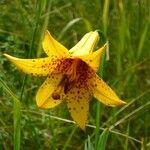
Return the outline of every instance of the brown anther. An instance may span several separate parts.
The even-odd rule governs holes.
[[[55,92],[53,94],[52,92],[52,97],[55,101],[56,100],[60,99],[60,94],[59,94]]]

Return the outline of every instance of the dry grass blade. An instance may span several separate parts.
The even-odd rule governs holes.
[[[55,116],[51,115],[45,113],[44,115],[45,117],[49,117],[53,119],[54,119],[68,123],[75,124],[75,122],[71,120],[62,118],[60,117]],[[121,133],[117,131],[110,129],[109,130],[110,132],[121,136],[124,137],[129,137],[127,138],[136,142],[141,143],[141,141],[137,139],[126,134]],[[39,112],[26,110],[20,110],[25,113],[29,113],[37,115],[42,115],[44,114]],[[96,127],[97,126],[93,125],[87,124],[89,125],[85,125],[90,128],[96,129]],[[100,128],[102,127],[98,128],[103,131],[106,129],[109,129],[107,128]]]

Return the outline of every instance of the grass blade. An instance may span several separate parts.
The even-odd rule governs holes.
[[[20,131],[21,125],[20,127],[21,117],[21,110],[20,112],[21,106],[19,101],[14,101],[14,105],[13,109],[14,115],[13,114],[14,122],[14,150],[19,150],[20,148]]]
[[[73,129],[66,142],[64,145],[63,149],[61,150],[66,150],[75,132],[77,128],[76,125]]]
[[[13,112],[14,128],[14,150],[19,150],[20,148],[20,128],[21,112],[21,105],[19,100],[18,99],[9,88],[5,82],[1,79],[0,78],[0,83],[3,88],[6,92],[7,93],[13,98],[14,105],[13,106]]]
[[[82,18],[74,18],[76,19],[71,20],[62,30],[58,38],[59,40],[64,36],[65,32],[73,26],[73,25],[82,20]]]
[[[139,59],[142,52],[142,51],[144,44],[145,40],[147,36],[146,37],[150,24],[150,20],[149,18],[147,25],[146,23],[142,33],[139,44],[137,54],[137,58]]]
[[[106,149],[106,145],[108,138],[109,134],[109,130],[107,129],[105,129],[100,136],[99,139],[98,145],[96,150],[105,150]]]
[[[88,136],[88,139],[86,143],[85,142],[84,150],[94,150],[93,144],[91,143],[90,136]]]
[[[130,113],[129,113],[123,118],[119,120],[111,126],[110,127],[109,129],[112,129],[122,123],[127,119],[130,117],[134,117],[132,116],[135,115],[135,114],[149,105],[150,105],[150,102],[147,102],[147,103],[139,107]]]
[[[97,106],[96,117],[96,123],[95,138],[95,149],[97,147],[99,134],[100,119],[100,115],[101,113],[100,112],[102,108],[100,102],[97,102]],[[100,71],[99,69],[98,73],[101,78],[103,78],[103,71],[105,60],[105,52],[102,57],[102,62],[100,67]]]

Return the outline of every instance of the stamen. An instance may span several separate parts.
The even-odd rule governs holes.
[[[62,85],[58,85],[58,86],[54,92],[52,94],[52,98],[55,100],[57,100],[61,98],[60,94],[64,88]]]
[[[77,70],[81,62],[82,61],[78,58],[74,58],[73,62],[70,67],[66,73],[67,76],[69,76],[69,81],[72,82],[76,80],[77,80],[78,76],[77,74]]]
[[[78,80],[79,76],[77,73],[78,68],[80,67],[81,61],[80,59],[76,58],[75,57],[72,63],[69,67],[65,74],[64,73],[63,77],[58,85],[52,94],[52,98],[55,100],[57,100],[61,99],[61,95],[60,95],[62,92],[63,90],[64,94],[68,94],[66,93],[75,85]]]
[[[57,87],[52,94],[52,98],[55,100],[57,100],[61,98],[60,94],[64,89],[64,85],[67,79],[66,75],[64,75],[62,79],[58,85]]]
[[[53,94],[52,92],[52,97],[55,101],[56,100],[60,99],[60,94],[55,92]]]

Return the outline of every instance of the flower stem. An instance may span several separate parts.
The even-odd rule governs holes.
[[[97,104],[96,119],[96,126],[95,135],[96,133],[95,138],[95,149],[97,149],[98,141],[99,137],[99,133],[100,127],[99,129],[100,123],[100,119],[101,115],[100,117],[101,112],[102,108],[101,110],[102,106],[98,100]],[[99,72],[98,73],[101,78],[103,78],[103,70],[105,62],[105,52],[102,57],[102,61]]]

